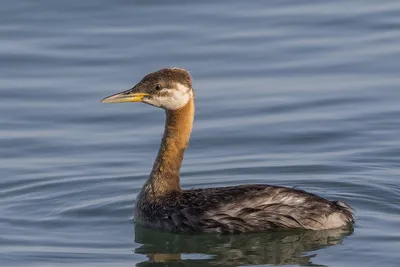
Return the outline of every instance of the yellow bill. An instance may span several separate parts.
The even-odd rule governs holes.
[[[149,96],[149,94],[145,93],[131,93],[124,91],[125,92],[118,93],[107,97],[102,100],[101,99],[101,103],[115,103],[134,102],[142,102],[142,100],[145,96]]]

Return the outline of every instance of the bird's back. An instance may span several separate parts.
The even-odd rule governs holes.
[[[329,201],[316,195],[300,190],[290,188],[264,185],[243,185],[239,186],[188,190],[171,193],[153,200],[148,200],[145,194],[141,194],[137,202],[135,213],[135,220],[140,223],[153,228],[162,229],[177,232],[247,232],[264,231],[269,229],[286,228],[296,228],[316,230],[337,228],[353,222],[353,215],[350,207],[343,202],[335,201]]]

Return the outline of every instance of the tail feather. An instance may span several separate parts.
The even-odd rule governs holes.
[[[354,223],[354,210],[351,206],[346,203],[342,201],[333,201],[333,202],[337,207],[345,216],[348,221],[349,222]]]

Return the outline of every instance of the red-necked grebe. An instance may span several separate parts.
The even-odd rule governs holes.
[[[109,96],[102,100],[103,103],[142,102],[165,109],[166,115],[166,120],[164,133],[158,154],[149,177],[138,196],[134,214],[136,222],[148,227],[176,232],[227,232],[225,233],[264,231],[271,229],[282,228],[319,230],[337,228],[354,223],[352,209],[346,203],[339,201],[330,201],[313,194],[297,189],[259,184],[212,188],[184,190],[180,188],[180,170],[185,150],[188,144],[193,124],[195,108],[191,76],[186,70],[177,68],[167,68],[146,75],[139,83],[129,90]]]

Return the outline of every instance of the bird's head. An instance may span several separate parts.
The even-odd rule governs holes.
[[[135,102],[141,102],[145,103],[168,110],[176,110],[186,105],[194,95],[192,87],[192,80],[190,74],[186,70],[178,68],[166,68],[146,75],[140,82],[130,89],[107,97],[100,101],[103,103],[112,103]]]

